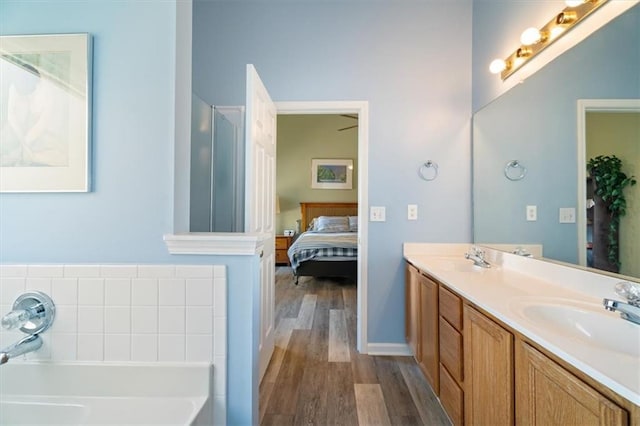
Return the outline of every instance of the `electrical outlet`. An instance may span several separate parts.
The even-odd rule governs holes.
[[[576,223],[576,209],[574,208],[560,208],[559,211],[559,222],[562,223]]]
[[[386,221],[386,211],[385,207],[379,207],[381,206],[376,207],[372,206],[370,209],[370,221],[373,222],[382,222]]]
[[[418,216],[418,206],[414,204],[409,204],[407,210],[407,219],[410,220],[417,220]]]
[[[526,220],[529,221],[537,221],[537,206],[533,205],[527,205],[526,208]]]

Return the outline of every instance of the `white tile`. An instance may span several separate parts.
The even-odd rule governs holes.
[[[227,327],[226,318],[214,318],[213,327],[213,338],[214,356],[226,356],[227,352]]]
[[[175,277],[175,265],[138,265],[138,278],[168,278]]]
[[[131,304],[138,306],[157,306],[158,302],[158,280],[147,278],[145,279],[133,279],[131,283]]]
[[[185,280],[183,279],[173,278],[171,279],[159,279],[158,286],[158,303],[162,306],[184,306],[186,297]]]
[[[185,360],[185,335],[158,335],[158,360],[166,362],[173,361],[180,362]]]
[[[227,288],[226,281],[218,278],[215,278],[213,285],[213,299],[214,317],[227,317]]]
[[[104,307],[92,306],[78,306],[78,333],[104,333]]]
[[[214,366],[214,376],[213,389],[214,395],[218,396],[222,396],[226,395],[226,358],[222,357],[214,356],[213,360]]]
[[[7,330],[0,328],[0,347],[3,348],[13,344],[25,337],[23,333],[17,330]]]
[[[78,282],[78,305],[104,305],[104,279],[100,278],[80,278]]]
[[[49,331],[53,333],[77,333],[77,322],[78,318],[76,305],[56,305],[55,318]]]
[[[51,296],[51,278],[42,278],[28,277],[26,280],[25,289],[28,291],[39,291]]]
[[[159,306],[158,325],[158,332],[165,334],[184,334],[186,327],[186,311],[184,306]]]
[[[213,278],[213,267],[210,265],[176,265],[176,276],[182,278]]]
[[[87,278],[93,278],[100,277],[100,265],[64,265],[64,277]]]
[[[76,360],[77,356],[77,334],[57,334],[51,338],[51,359],[55,361],[69,361]]]
[[[186,311],[186,326],[187,334],[212,334],[213,330],[213,321],[212,308],[210,307],[187,306]]]
[[[100,276],[106,278],[133,278],[137,277],[138,270],[136,265],[100,265]]]
[[[27,275],[31,277],[47,277],[51,278],[56,277],[64,277],[64,265],[27,265]]]
[[[186,302],[187,306],[211,306],[213,303],[213,283],[211,279],[186,279]]]
[[[158,306],[133,306],[131,309],[131,333],[157,333],[158,329]]]
[[[213,425],[221,425],[226,424],[227,420],[226,419],[227,415],[226,406],[226,395],[224,396],[217,396],[213,398],[214,403],[213,414]]]
[[[104,327],[105,333],[130,333],[131,329],[131,308],[118,306],[117,307],[107,306],[105,308],[105,314]]]
[[[106,278],[104,286],[105,292],[105,306],[129,306],[131,303],[131,281],[127,278]]]
[[[78,334],[78,340],[77,359],[80,361],[100,361],[104,360],[104,334]]]
[[[67,305],[76,305],[78,302],[78,280],[74,278],[54,278],[52,281],[52,299],[56,305],[66,304]]]
[[[0,303],[4,305],[12,305],[16,298],[21,294],[25,292],[25,278],[2,278],[0,281]]]
[[[186,361],[191,362],[212,361],[212,340],[211,335],[186,335]]]
[[[138,334],[131,335],[131,361],[141,362],[158,361],[158,335]]]
[[[27,265],[0,265],[0,278],[23,278],[27,276],[27,272],[28,270]]]
[[[130,334],[104,334],[104,361],[129,361],[131,351],[130,338]]]

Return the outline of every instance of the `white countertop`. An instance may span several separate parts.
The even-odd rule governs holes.
[[[592,315],[599,319],[600,327],[611,325],[610,333],[604,329],[605,338],[616,339],[623,328],[633,338],[624,344],[640,345],[640,327],[620,318],[618,313],[606,312],[602,306],[602,298],[622,299],[614,293],[613,287],[619,279],[539,260],[486,249],[487,258],[492,265],[490,269],[472,268],[472,262],[463,258],[470,244],[429,244],[405,243],[404,248],[404,258],[420,269],[428,273],[460,295],[483,309],[507,325],[636,405],[640,405],[640,358],[624,352],[611,350],[602,339],[592,343],[585,336],[575,337],[567,334],[523,314],[522,306],[540,303],[561,307],[565,304],[584,307],[579,314]]]

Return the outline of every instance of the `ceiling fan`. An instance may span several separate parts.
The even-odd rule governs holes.
[[[350,118],[353,119],[358,120],[358,116],[357,115],[341,114],[342,117]],[[338,131],[342,131],[358,127],[358,124],[354,124],[356,125],[349,126],[342,128],[338,129]]]

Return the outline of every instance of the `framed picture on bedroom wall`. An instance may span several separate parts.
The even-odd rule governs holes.
[[[352,189],[353,159],[312,159],[312,178],[311,187],[314,189]]]
[[[91,76],[91,36],[85,33],[69,34],[0,36],[0,136],[0,192],[90,192]]]

